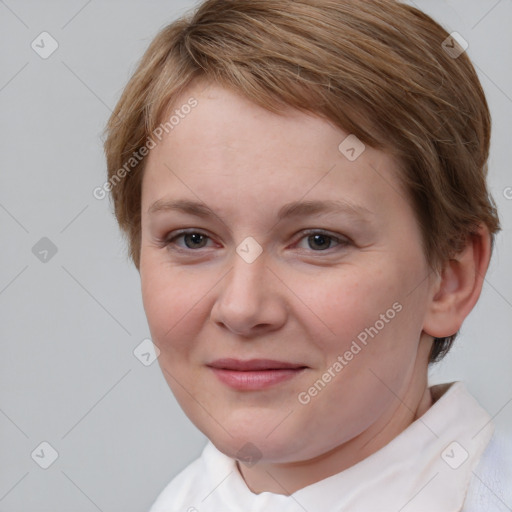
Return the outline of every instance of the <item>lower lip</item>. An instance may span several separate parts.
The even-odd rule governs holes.
[[[258,390],[267,388],[285,381],[289,380],[303,372],[305,368],[291,369],[278,369],[254,371],[239,371],[215,368],[211,368],[220,381],[229,386],[235,389],[242,390]]]

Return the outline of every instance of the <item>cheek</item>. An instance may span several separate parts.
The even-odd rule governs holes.
[[[366,428],[396,402],[395,396],[390,390],[402,389],[414,365],[420,331],[416,305],[403,299],[409,291],[397,277],[399,273],[390,267],[372,272],[368,266],[364,271],[352,267],[344,274],[340,272],[323,282],[323,287],[310,287],[308,296],[312,308],[325,325],[316,320],[318,327],[311,337],[312,341],[322,353],[324,366],[318,368],[315,376],[302,391],[308,393],[321,380],[328,383],[307,406],[311,410],[302,410],[308,417],[333,418],[333,422],[327,427],[326,439],[330,439],[354,435]],[[343,433],[338,432],[340,423],[344,425]],[[304,287],[300,292],[308,293]],[[317,318],[310,314],[309,318]]]
[[[370,267],[358,268],[352,266],[345,269],[341,268],[328,273],[320,280],[309,280],[297,287],[299,297],[305,297],[304,303],[309,306],[308,318],[318,324],[317,332],[323,331],[323,338],[332,340],[331,343],[338,349],[342,349],[344,344],[348,343],[366,328],[372,326],[380,319],[380,315],[386,313],[400,296],[401,292],[400,286],[390,270],[385,270],[381,267],[374,268]],[[390,317],[395,312],[391,310]]]
[[[351,266],[326,275],[320,282],[310,280],[297,288],[297,295],[307,298],[303,301],[310,307],[306,310],[311,341],[323,355],[322,360],[325,367],[319,369],[328,370],[342,355],[343,377],[337,381],[356,383],[360,391],[368,385],[370,394],[374,392],[375,376],[371,374],[370,369],[391,383],[404,377],[396,372],[400,367],[403,374],[407,374],[409,366],[414,362],[422,326],[422,297],[420,288],[411,294],[417,280],[416,275],[420,273],[418,264],[413,268],[397,260],[386,262],[382,259],[375,264],[362,267]]]
[[[141,283],[143,304],[153,340],[163,351],[174,353],[182,352],[185,347],[192,347],[190,340],[194,338],[195,331],[201,326],[198,317],[201,311],[202,302],[211,287],[202,279],[194,279],[187,270],[177,270],[159,262],[157,258],[146,256],[141,256]]]

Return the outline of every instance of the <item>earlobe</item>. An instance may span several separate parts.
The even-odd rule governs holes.
[[[432,287],[432,295],[426,314],[423,331],[435,338],[448,337],[456,333],[460,328],[464,320],[476,304],[481,292],[485,275],[489,264],[491,252],[491,238],[487,226],[481,225],[477,231],[469,237],[465,249],[446,262]]]

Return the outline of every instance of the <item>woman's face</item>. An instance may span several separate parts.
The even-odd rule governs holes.
[[[180,110],[180,120],[148,156],[142,190],[142,240],[140,269],[144,305],[153,340],[160,350],[159,362],[167,381],[188,417],[220,450],[233,457],[250,449],[265,460],[278,462],[304,460],[321,455],[372,430],[376,432],[387,423],[407,392],[423,380],[427,365],[429,338],[423,331],[427,306],[432,294],[417,221],[397,178],[397,163],[387,154],[367,147],[321,118],[290,110],[286,116],[275,115],[222,88],[194,86],[183,95],[175,109],[193,97],[198,101],[196,108]]]

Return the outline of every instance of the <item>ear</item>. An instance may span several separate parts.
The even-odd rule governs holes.
[[[480,225],[475,234],[470,236],[464,249],[458,254],[446,262],[441,272],[437,274],[432,284],[430,301],[427,310],[423,330],[428,334],[436,338],[448,337],[454,335],[460,328],[464,320],[473,308],[479,298],[491,256],[491,239],[488,229],[485,225]]]

